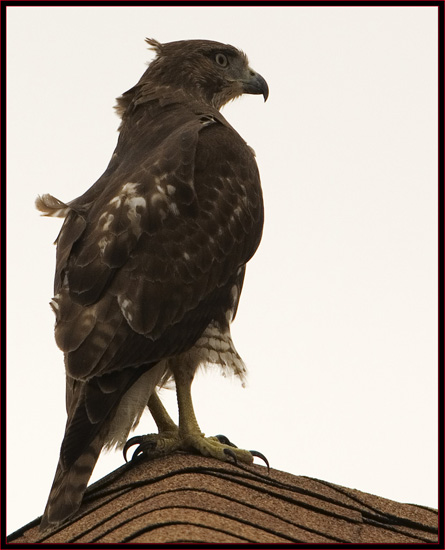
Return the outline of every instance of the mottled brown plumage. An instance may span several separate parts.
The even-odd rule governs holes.
[[[85,194],[65,204],[47,194],[37,199],[37,207],[47,215],[66,217],[58,238],[53,306],[56,317],[55,335],[58,346],[64,351],[67,380],[66,404],[68,417],[56,475],[42,522],[42,528],[61,522],[77,510],[102,446],[123,446],[147,404],[157,423],[161,434],[148,440],[153,454],[162,454],[159,448],[193,450],[226,460],[234,457],[249,462],[252,458],[239,449],[236,455],[219,442],[203,438],[193,413],[189,391],[196,367],[204,363],[216,363],[243,377],[244,366],[231,341],[229,328],[237,309],[246,265],[260,243],[263,221],[263,204],[258,170],[252,151],[218,111],[221,106],[243,93],[269,94],[265,80],[249,68],[245,54],[231,46],[205,40],[183,41],[164,44],[147,40],[158,54],[137,84],[118,99],[117,110],[122,119],[118,143],[106,171]],[[156,387],[173,375],[179,400],[179,427],[175,426],[156,397]]]

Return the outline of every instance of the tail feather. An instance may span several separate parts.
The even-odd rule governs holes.
[[[53,483],[42,519],[39,530],[43,531],[51,527],[56,526],[64,521],[70,516],[79,508],[88,483],[104,443],[104,437],[99,433],[95,438],[85,449],[73,464],[69,468],[64,469],[60,460],[58,465]]]
[[[58,466],[40,527],[42,531],[62,523],[78,510],[88,483],[102,448],[124,443],[130,431],[137,423],[153,390],[162,377],[166,368],[164,363],[151,369],[152,365],[145,365],[132,369],[127,369],[92,379],[86,382],[73,379],[68,376],[66,381],[67,397],[67,411],[68,415],[64,438],[62,442]]]

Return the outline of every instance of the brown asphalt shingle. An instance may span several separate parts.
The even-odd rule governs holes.
[[[269,474],[264,466],[241,467],[207,458],[184,454],[177,454],[164,458],[125,465],[93,485],[87,492],[79,513],[62,527],[43,536],[38,529],[39,518],[8,537],[9,543],[177,543],[310,543],[433,543],[438,541],[437,511],[424,507],[396,502],[308,477],[296,476],[272,469]]]

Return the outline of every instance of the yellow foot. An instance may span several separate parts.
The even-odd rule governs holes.
[[[134,445],[138,445],[132,457],[132,460],[142,455],[148,458],[155,458],[166,455],[179,450],[187,452],[196,452],[204,456],[212,457],[221,461],[226,462],[232,461],[236,463],[252,464],[255,456],[261,458],[266,464],[269,471],[269,464],[265,456],[256,451],[249,451],[238,448],[224,436],[220,435],[213,437],[204,437],[204,434],[197,432],[182,436],[177,432],[163,432],[158,434],[150,434],[142,436],[137,436],[128,440],[123,450],[125,460],[127,460],[126,455],[129,448]]]

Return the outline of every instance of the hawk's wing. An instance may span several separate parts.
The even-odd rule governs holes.
[[[242,278],[245,264],[254,253],[260,241],[263,221],[262,200],[257,166],[252,153],[240,136],[228,125],[219,113],[197,113],[175,104],[162,107],[149,103],[135,111],[133,124],[125,126],[107,171],[89,191],[69,204],[71,210],[59,235],[54,304],[56,315],[56,341],[66,355],[67,375],[86,383],[75,410],[68,411],[68,428],[62,447],[68,466],[92,440],[122,395],[140,374],[161,359],[184,351],[192,346],[212,319],[224,317],[227,311],[236,308],[239,292],[234,302],[231,290]]]

